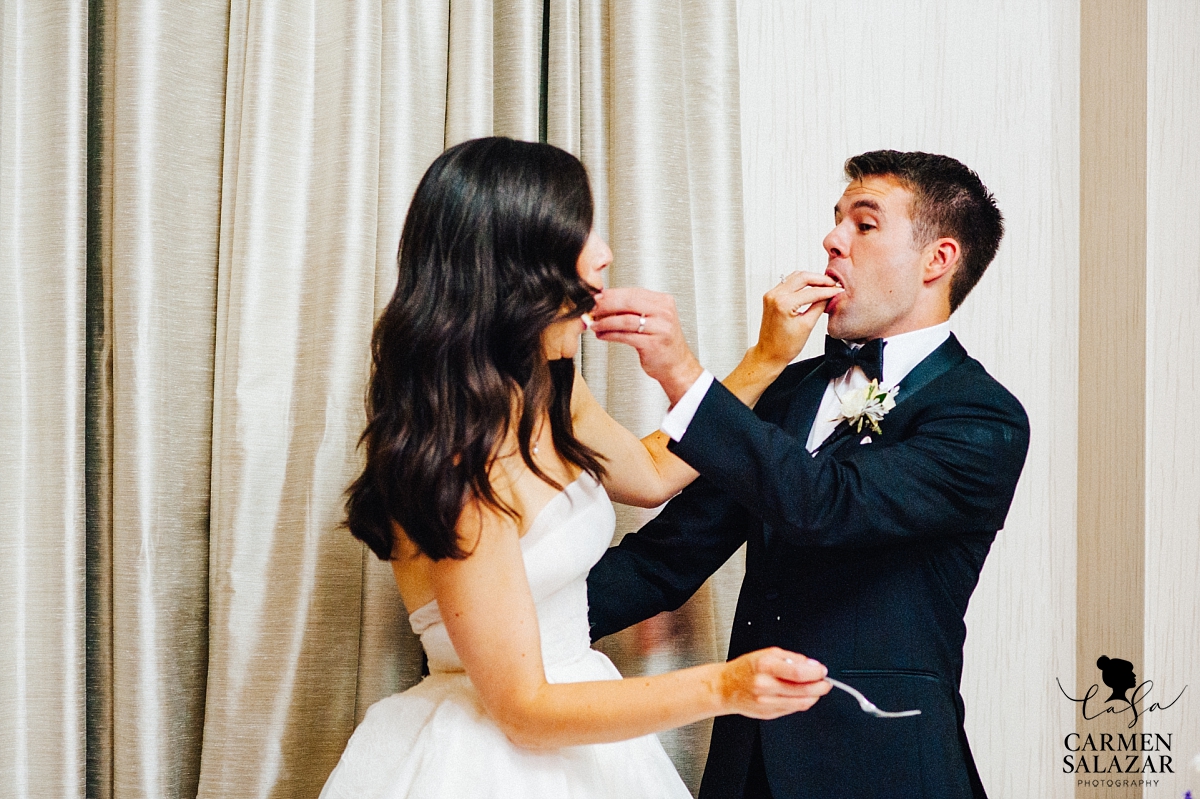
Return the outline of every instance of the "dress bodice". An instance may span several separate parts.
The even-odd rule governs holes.
[[[527,576],[536,608],[541,638],[543,662],[548,678],[553,681],[555,668],[567,665],[587,654],[590,648],[586,579],[590,569],[604,553],[611,541],[615,525],[614,511],[605,489],[585,471],[561,492],[553,497],[539,513],[520,541]],[[414,611],[409,618],[414,632],[419,635],[428,658],[431,673],[460,672],[464,669],[451,643],[437,604],[435,600]]]
[[[692,799],[655,735],[601,744],[533,750],[514,745],[488,712],[452,646],[436,603],[430,603],[410,614],[411,626],[420,636],[428,656],[431,674],[409,689],[372,703],[325,786],[320,799],[459,799],[467,796],[482,799],[612,799]],[[589,570],[609,546],[615,523],[614,510],[602,486],[586,472],[555,496],[538,514],[519,543],[538,618],[546,680],[555,683],[620,680],[620,673],[603,654],[590,648],[586,580]]]

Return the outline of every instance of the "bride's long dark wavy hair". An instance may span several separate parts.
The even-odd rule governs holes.
[[[566,460],[600,478],[604,471],[598,454],[574,437],[569,400],[575,371],[570,361],[549,365],[542,348],[541,335],[564,311],[574,317],[594,308],[593,290],[578,276],[576,263],[592,227],[593,205],[586,173],[578,159],[554,146],[487,137],[452,146],[431,165],[418,186],[401,234],[397,289],[375,327],[372,342],[373,367],[367,397],[367,425],[360,442],[366,453],[365,469],[348,490],[346,526],[382,560],[391,560],[394,548],[393,520],[430,559],[467,557],[455,530],[465,503],[473,498],[515,517],[488,480],[489,468],[510,431],[517,407],[516,438],[521,459],[539,478],[562,489],[533,462],[529,446],[538,418],[548,418],[556,450]]]

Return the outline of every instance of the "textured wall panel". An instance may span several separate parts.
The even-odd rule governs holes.
[[[1080,103],[1080,257],[1078,553],[1076,696],[1082,696],[1101,680],[1100,657],[1142,663],[1145,529],[1145,282],[1139,278],[1145,272],[1146,154],[1146,8],[1144,0],[1081,4]],[[1100,718],[1076,718],[1080,735],[1130,733],[1125,715],[1101,714]],[[1106,795],[1126,797],[1142,796],[1141,787],[1114,786]],[[1076,797],[1092,796],[1096,786],[1077,782]]]

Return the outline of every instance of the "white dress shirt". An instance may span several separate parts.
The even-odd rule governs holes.
[[[896,386],[912,369],[946,341],[951,334],[949,321],[940,324],[884,339],[883,378],[881,386],[889,389]],[[807,439],[806,448],[813,452],[837,426],[837,419],[840,413],[840,395],[866,386],[870,382],[860,368],[856,366],[844,375],[829,381]],[[676,442],[682,438],[714,379],[712,374],[706,370],[667,414],[660,429]]]

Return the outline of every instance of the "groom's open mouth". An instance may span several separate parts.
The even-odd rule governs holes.
[[[830,268],[825,271],[826,276],[831,277],[838,286],[845,290],[846,288],[842,278],[834,269]],[[825,313],[830,313],[842,298],[843,294],[836,295],[827,302]]]

